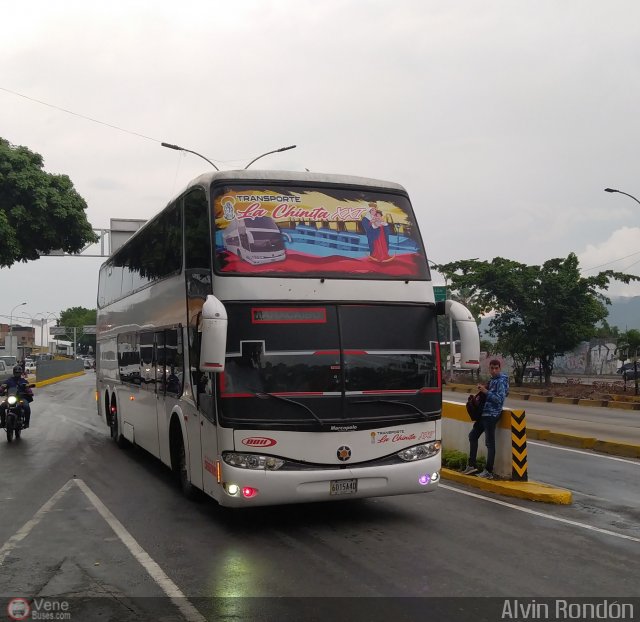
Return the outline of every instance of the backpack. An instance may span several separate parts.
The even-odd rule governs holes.
[[[477,421],[481,418],[484,407],[486,400],[486,394],[481,391],[474,395],[469,395],[466,405],[467,411],[472,421]]]

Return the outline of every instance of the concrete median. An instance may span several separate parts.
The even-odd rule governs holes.
[[[441,473],[442,479],[450,480],[494,493],[512,497],[547,503],[567,505],[572,504],[572,495],[571,491],[538,482],[520,482],[482,479],[474,476],[468,476],[450,469],[443,468]]]

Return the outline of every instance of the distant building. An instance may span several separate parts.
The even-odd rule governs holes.
[[[11,333],[17,345],[17,352],[15,353],[18,359],[22,359],[29,355],[35,344],[35,328],[30,326],[26,327],[14,324],[11,331],[9,324],[0,323],[0,348],[9,350],[9,336]]]

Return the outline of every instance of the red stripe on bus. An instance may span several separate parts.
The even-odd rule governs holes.
[[[322,396],[327,394],[332,395],[336,394],[333,392],[272,392],[269,394],[276,396],[280,396],[284,397],[291,396]],[[256,397],[256,394],[252,393],[225,393],[221,394],[221,398],[236,397],[246,398],[251,397]]]
[[[339,355],[341,350],[321,350],[316,352],[315,350],[314,355]],[[369,352],[362,350],[345,350],[342,352],[346,355],[365,355]]]
[[[412,389],[414,390],[365,390],[361,393],[365,395],[378,394],[401,394],[405,395],[409,394],[413,395],[418,394],[419,390]]]
[[[222,366],[222,364],[216,363],[204,363],[203,365],[206,367],[221,368]]]

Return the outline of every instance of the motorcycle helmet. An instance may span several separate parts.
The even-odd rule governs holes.
[[[13,376],[14,378],[18,378],[22,377],[22,375],[23,371],[21,366],[16,364],[13,368]]]

